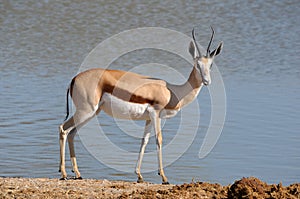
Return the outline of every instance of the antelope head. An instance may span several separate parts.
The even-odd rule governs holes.
[[[215,57],[217,55],[221,52],[223,44],[221,41],[220,43],[216,49],[211,52],[210,48],[214,35],[214,30],[211,26],[212,32],[212,33],[208,46],[206,50],[206,55],[202,55],[199,48],[195,38],[194,29],[192,31],[192,35],[193,39],[190,43],[189,47],[189,51],[192,56],[194,60],[194,66],[198,71],[199,72],[202,79],[202,83],[207,86],[211,83],[210,71]]]

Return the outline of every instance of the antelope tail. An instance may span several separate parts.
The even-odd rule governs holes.
[[[69,116],[69,98],[70,86],[67,91],[66,98],[66,116],[64,120],[65,122]]]

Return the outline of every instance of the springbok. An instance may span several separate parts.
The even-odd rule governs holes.
[[[64,123],[59,126],[60,148],[60,164],[61,180],[67,179],[67,174],[65,168],[65,150],[66,140],[68,140],[71,160],[76,179],[82,179],[79,171],[77,165],[74,148],[74,137],[78,129],[85,124],[102,110],[109,115],[116,118],[135,120],[145,120],[145,127],[135,171],[138,178],[137,182],[143,182],[143,178],[140,172],[141,165],[145,149],[149,139],[152,126],[154,126],[156,140],[158,160],[158,173],[162,178],[162,184],[168,184],[167,178],[164,174],[162,156],[162,144],[161,119],[174,117],[181,108],[190,103],[196,98],[203,85],[208,86],[211,82],[210,71],[214,59],[222,50],[223,43],[221,41],[216,49],[211,52],[210,48],[214,35],[214,31],[212,27],[212,34],[207,49],[206,55],[201,55],[199,48],[195,39],[194,28],[192,31],[192,39],[188,49],[194,60],[194,65],[187,81],[181,85],[176,85],[170,84],[163,80],[149,77],[130,72],[118,70],[100,69],[101,68],[90,69],[80,73],[73,78],[67,91],[67,115]],[[69,93],[76,108],[75,114],[67,120],[69,113],[68,97]]]

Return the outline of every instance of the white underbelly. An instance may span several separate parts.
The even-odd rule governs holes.
[[[115,118],[123,119],[136,120],[149,120],[150,118],[150,114],[149,116],[150,111],[154,111],[150,104],[142,104],[125,101],[119,98],[108,93],[104,93],[101,99],[101,110],[102,110],[107,114]],[[164,109],[166,110],[162,110],[159,117],[162,118],[169,118],[173,117],[177,114],[179,110],[174,110]]]
[[[101,100],[101,110],[102,110],[109,115],[115,118],[123,119],[138,120],[148,120],[150,119],[148,110],[149,104],[143,104],[128,102],[123,100],[108,93],[104,93]]]

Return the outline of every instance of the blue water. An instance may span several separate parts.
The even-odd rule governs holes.
[[[86,55],[101,42],[111,36],[125,30],[148,26],[168,28],[189,35],[194,26],[201,45],[206,46],[210,35],[210,25],[214,26],[216,33],[214,47],[220,41],[224,41],[224,49],[216,61],[224,82],[227,100],[226,118],[223,131],[215,147],[205,158],[199,160],[198,153],[209,125],[210,113],[210,97],[207,87],[202,90],[197,100],[200,106],[200,124],[194,120],[195,116],[191,114],[186,116],[190,122],[187,128],[198,131],[190,146],[175,162],[165,168],[165,172],[171,183],[190,182],[192,179],[227,184],[245,176],[255,176],[269,183],[291,184],[300,181],[300,67],[299,55],[300,5],[298,1],[259,1],[255,2],[241,1],[222,2],[216,1],[208,1],[189,3],[168,1],[160,2],[138,2],[104,3],[73,1],[55,2],[50,0],[37,2],[33,1],[15,2],[7,0],[0,4],[1,41],[0,58],[0,176],[44,177],[59,178],[58,167],[59,158],[58,127],[65,115],[65,93],[70,80],[77,72]],[[76,140],[76,149],[79,168],[84,178],[100,178],[136,181],[134,172],[135,161],[118,157],[117,161],[121,164],[127,165],[133,172],[125,172],[113,169],[99,161],[89,153],[78,136]],[[187,78],[191,67],[187,62],[169,53],[148,49],[129,54],[117,60],[112,68],[127,70],[132,66],[148,63],[158,63],[170,66]],[[109,139],[121,148],[133,152],[138,152],[140,142],[139,138],[123,133],[114,120],[101,113],[98,118]],[[175,118],[167,120],[163,130],[166,145],[171,142],[177,129],[181,114]],[[124,122],[123,126],[135,135],[142,135],[143,123],[133,124]],[[160,183],[160,178],[156,173],[156,161],[152,172],[144,173],[145,180]],[[155,152],[155,141],[152,137],[146,152]],[[165,75],[168,81],[180,83],[176,76]],[[157,70],[150,68],[146,70],[147,75],[157,74]],[[70,174],[71,164],[67,161],[67,169]],[[164,153],[165,158],[173,155]],[[178,147],[176,153],[183,149]]]

